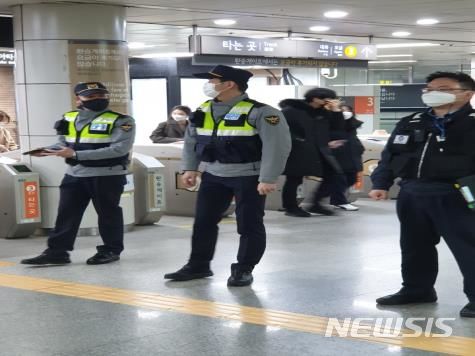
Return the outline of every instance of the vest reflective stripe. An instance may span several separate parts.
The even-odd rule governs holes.
[[[80,133],[76,129],[75,125],[75,121],[80,112],[74,111],[73,112],[69,112],[64,115],[65,119],[69,124],[68,129],[68,133],[65,137],[66,142],[71,143],[76,143],[78,135],[80,134],[79,143],[99,143],[97,144],[112,143],[111,133],[115,123],[119,116],[118,114],[109,112],[105,112],[91,121],[91,123],[87,124]],[[92,125],[108,125],[107,131],[103,133],[91,133],[90,130]]]
[[[251,102],[242,101],[234,105],[228,113],[220,120],[216,132],[216,136],[226,137],[235,136],[254,136],[258,134],[258,132],[256,128],[250,125],[247,119],[245,120],[243,125],[233,127],[232,122],[236,120],[237,121],[241,115],[248,115],[254,106]],[[208,101],[200,106],[201,111],[205,113],[203,127],[197,129],[197,134],[201,136],[212,136],[215,126],[215,122],[212,115],[211,108],[211,101]]]

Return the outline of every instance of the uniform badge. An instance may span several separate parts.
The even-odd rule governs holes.
[[[280,122],[280,118],[278,116],[272,115],[274,116],[269,116],[265,117],[265,121],[271,125],[276,125]]]
[[[408,140],[409,140],[409,136],[407,135],[396,135],[393,142],[395,144],[407,144]]]
[[[126,132],[130,131],[131,130],[133,126],[130,124],[124,124],[119,126],[120,128],[121,129]]]

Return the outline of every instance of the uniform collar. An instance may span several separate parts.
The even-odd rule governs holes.
[[[443,117],[439,117],[435,115],[433,108],[429,108],[426,112],[431,118],[440,119],[446,119],[453,118],[460,115],[471,112],[474,112],[470,103],[467,103],[467,104],[457,110],[449,112]]]
[[[215,101],[217,100],[213,99],[212,104],[214,106],[233,106],[237,104],[237,103],[246,99],[248,99],[248,97],[247,93],[243,93],[242,95],[235,97],[225,102]]]

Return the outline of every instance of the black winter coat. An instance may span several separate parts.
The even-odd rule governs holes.
[[[330,125],[333,117],[333,113],[324,109],[315,109],[303,100],[293,99],[285,99],[279,103],[281,110],[284,115],[289,126],[292,140],[292,148],[283,174],[295,176],[323,176],[324,162],[327,162],[335,170],[339,171],[340,169],[328,146],[330,138]]]
[[[363,145],[357,136],[357,129],[364,123],[358,120],[353,116],[351,119],[345,120],[344,127],[346,134],[346,139],[347,141],[344,146],[333,150],[334,155],[341,167],[344,172],[359,172],[363,170],[362,155],[365,150]]]
[[[186,124],[182,124],[170,118],[165,122],[160,123],[158,127],[153,131],[150,137],[153,143],[170,143],[179,141],[184,139],[185,132],[188,121]]]

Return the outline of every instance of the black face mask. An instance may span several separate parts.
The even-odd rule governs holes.
[[[78,107],[82,109],[87,109],[93,111],[99,112],[105,110],[109,105],[109,99],[92,99],[94,100],[82,101],[81,100],[81,105]]]

